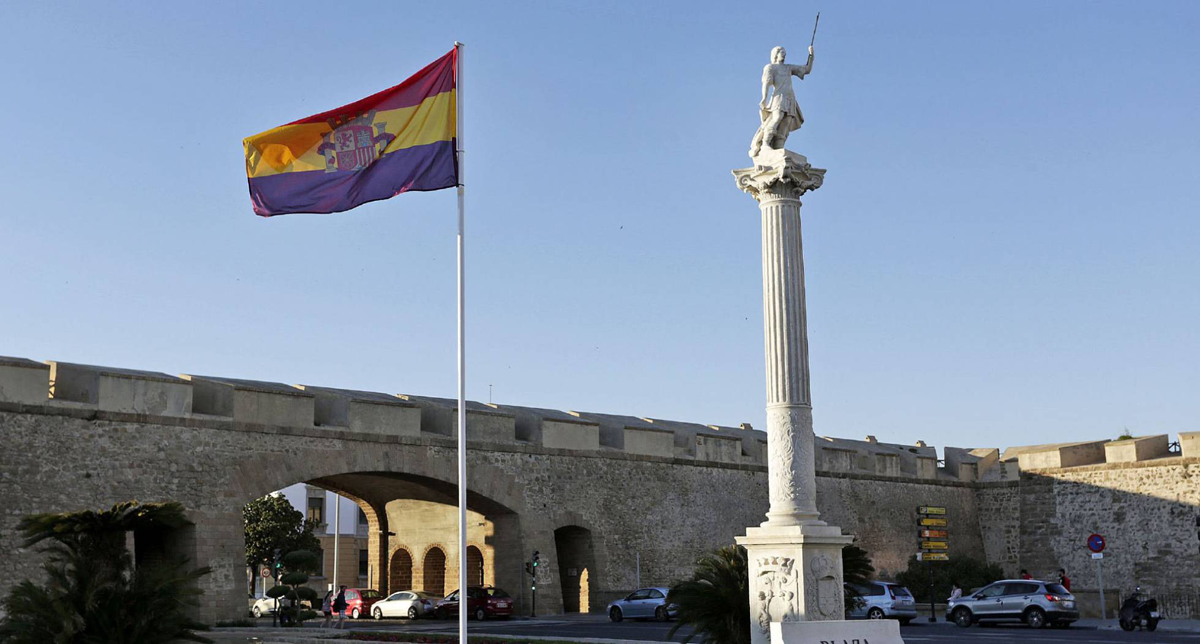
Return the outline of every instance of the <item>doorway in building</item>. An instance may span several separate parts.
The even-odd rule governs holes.
[[[554,530],[558,569],[561,583],[563,607],[565,613],[586,612],[589,608],[590,583],[588,570],[594,570],[594,561],[592,537],[590,530],[577,526],[566,526]]]

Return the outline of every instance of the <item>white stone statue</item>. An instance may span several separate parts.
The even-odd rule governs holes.
[[[802,126],[804,119],[792,87],[792,75],[802,79],[811,72],[814,55],[813,45],[808,47],[808,59],[806,65],[793,65],[785,63],[786,51],[783,47],[775,47],[771,53],[771,63],[764,67],[762,78],[762,97],[760,104],[761,125],[754,136],[749,154],[753,158],[757,157],[764,146],[770,149],[783,149],[789,134]],[[772,87],[774,92],[770,95]]]

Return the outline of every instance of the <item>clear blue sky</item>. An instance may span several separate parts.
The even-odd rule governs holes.
[[[781,43],[801,63],[816,10],[823,10],[814,73],[796,87],[808,122],[789,145],[829,171],[824,187],[803,200],[814,405],[818,434],[961,446],[996,446],[1200,429],[1200,230],[1196,191],[1200,178],[1200,5],[1193,2],[781,3],[768,15],[729,2],[461,3],[2,3],[0,53],[3,202],[0,219],[0,355],[442,396],[455,395],[454,191],[407,195],[338,215],[257,218],[249,206],[241,144],[244,136],[357,99],[398,82],[461,41],[467,43],[465,100],[468,196],[468,396],[508,403],[763,427],[764,403],[759,222],[754,201],[736,189],[729,170],[749,164],[745,152],[757,124],[758,81],[771,47]]]

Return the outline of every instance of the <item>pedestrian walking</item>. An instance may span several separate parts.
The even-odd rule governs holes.
[[[343,585],[339,587],[339,590],[332,604],[333,612],[338,615],[338,620],[335,629],[344,629],[345,613],[347,607],[347,603],[345,597],[345,591],[347,587]]]
[[[320,628],[329,628],[332,624],[332,605],[334,594],[333,590],[331,588],[324,596],[322,604],[322,611],[325,618]]]
[[[952,590],[947,602],[952,602],[962,597],[962,590],[956,582],[952,582]]]
[[[1059,584],[1063,586],[1067,591],[1067,592],[1071,592],[1071,582],[1070,578],[1066,574],[1065,569],[1061,568],[1058,570],[1059,580]]]
[[[1028,572],[1026,569],[1021,569],[1019,577],[1023,580],[1031,580],[1032,576]]]

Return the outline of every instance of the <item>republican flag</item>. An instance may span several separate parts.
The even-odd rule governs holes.
[[[456,147],[456,48],[398,85],[361,100],[260,133],[244,140],[249,190],[255,214],[266,217],[292,213],[330,213],[348,210],[368,202],[386,199],[407,191],[429,191],[458,186]]]

